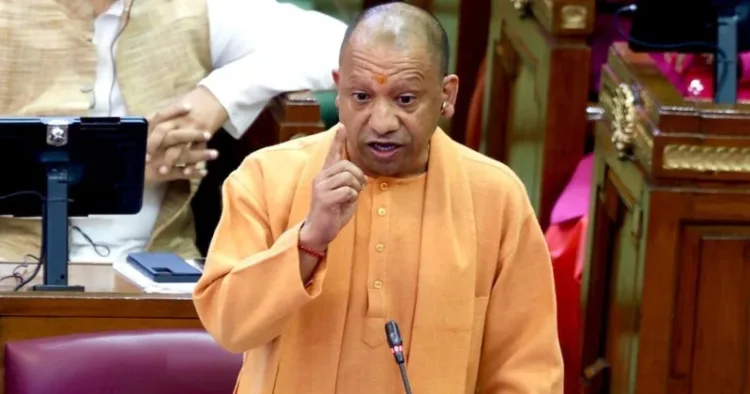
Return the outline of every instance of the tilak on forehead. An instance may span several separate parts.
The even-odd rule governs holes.
[[[419,63],[425,61],[422,57],[426,55],[434,55],[434,60],[439,67],[439,74],[447,75],[448,49],[447,37],[443,28],[437,20],[428,13],[405,3],[393,3],[372,8],[372,11],[366,11],[358,17],[355,23],[349,27],[341,48],[343,57],[347,47],[353,43],[359,54],[366,53],[368,58],[381,64],[387,62],[391,49],[399,52],[396,56],[410,55],[409,63]],[[389,83],[390,75],[383,70],[371,74],[372,82],[381,86]]]
[[[388,78],[386,75],[377,73],[379,74],[375,74],[375,82],[380,85],[383,85],[387,83],[388,82]]]
[[[385,15],[383,19],[374,20],[364,23],[361,29],[368,32],[363,36],[367,37],[368,44],[373,45],[380,45],[384,44],[392,46],[400,45],[399,40],[405,31],[406,24],[401,16],[391,15]],[[388,81],[388,75],[381,73],[375,73],[374,78],[375,82],[380,85],[385,85]]]

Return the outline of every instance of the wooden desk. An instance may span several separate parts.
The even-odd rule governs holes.
[[[661,73],[648,55],[632,53],[623,42],[612,47],[607,65],[603,68],[600,98],[606,117],[596,129],[594,184],[582,294],[584,319],[582,372],[587,394],[690,394],[748,393],[750,341],[748,317],[750,301],[750,105],[724,106],[686,100]]]
[[[45,293],[25,291],[13,292],[14,281],[9,279],[0,284],[0,345],[3,349],[0,353],[0,393],[4,393],[4,344],[9,341],[90,332],[170,328],[202,328],[189,294],[148,294],[115,271],[111,265],[93,264],[71,264],[69,270],[70,283],[84,285],[87,292],[57,293]],[[18,264],[0,263],[0,276],[9,275]],[[40,272],[31,284],[41,283],[44,271]],[[33,263],[28,270],[33,270]]]

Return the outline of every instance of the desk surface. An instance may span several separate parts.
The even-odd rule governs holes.
[[[42,268],[34,280],[22,290],[15,292],[11,291],[17,282],[13,278],[5,279],[0,285],[0,315],[5,316],[19,315],[34,316],[116,317],[159,318],[197,318],[190,294],[169,294],[147,293],[113,269],[112,264],[71,263],[69,267],[69,284],[84,285],[86,292],[39,292],[29,291],[32,285],[42,283],[43,271]],[[7,277],[18,267],[17,263],[0,262],[0,277]],[[35,268],[35,263],[28,263],[26,275],[30,274]]]

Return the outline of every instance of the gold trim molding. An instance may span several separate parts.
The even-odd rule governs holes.
[[[641,102],[642,98],[634,93],[633,89],[627,83],[621,83],[613,89],[603,89],[600,93],[600,103],[611,121],[611,140],[620,160],[629,160],[635,157],[650,167],[652,163],[652,153],[654,146],[654,140],[648,126],[637,120],[637,105],[644,105],[649,102]],[[750,147],[736,147],[682,144],[666,144],[662,152],[662,169],[674,171],[746,173],[750,173]]]
[[[670,170],[683,170],[701,172],[750,172],[750,148],[746,147],[735,147],[705,146],[681,144],[670,144],[665,146],[663,153],[663,169]]]
[[[563,29],[569,30],[573,30],[584,29],[586,26],[586,21],[587,11],[584,6],[576,5],[564,5],[561,9],[561,18],[562,16],[561,27]]]

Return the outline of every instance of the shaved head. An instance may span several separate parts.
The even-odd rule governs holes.
[[[417,7],[403,3],[388,3],[367,9],[348,27],[341,48],[338,69],[333,71],[333,79],[337,86],[336,105],[339,111],[339,119],[347,131],[346,151],[350,161],[371,177],[409,177],[424,173],[429,159],[430,141],[437,129],[440,117],[452,117],[458,88],[458,76],[447,74],[449,52],[447,35],[441,24],[430,14]]]
[[[349,26],[346,31],[341,48],[340,56],[343,56],[347,49],[351,40],[356,39],[363,39],[375,44],[387,45],[401,49],[420,49],[433,55],[436,69],[441,77],[447,75],[449,63],[450,50],[447,34],[441,23],[431,14],[418,7],[402,2],[393,2],[376,6],[363,11]]]

